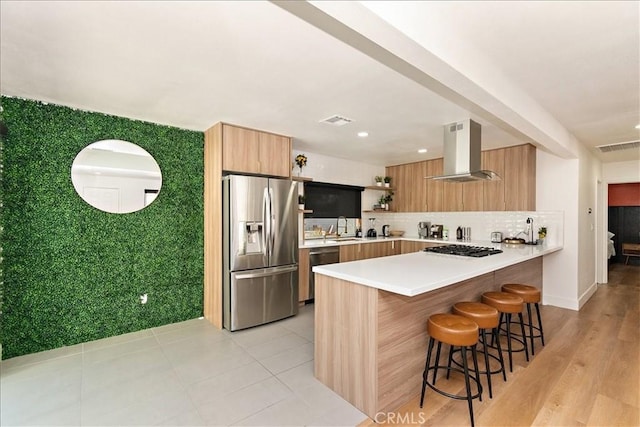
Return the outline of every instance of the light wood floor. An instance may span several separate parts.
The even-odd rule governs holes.
[[[640,426],[640,266],[613,264],[609,273],[609,284],[599,286],[597,291],[579,312],[548,306],[541,306],[546,345],[543,349],[536,339],[536,355],[526,363],[523,354],[518,353],[514,360],[514,369],[512,373],[507,372],[507,383],[497,375],[493,375],[493,399],[489,399],[486,387],[482,402],[474,400],[475,425],[481,426]],[[466,402],[449,399],[427,389],[424,408],[419,408],[419,395],[394,414],[381,414],[376,421],[381,424],[407,425],[452,426],[470,425]],[[463,392],[463,380],[453,377],[446,384],[449,392]],[[362,427],[377,425],[373,420],[367,419],[358,426]]]

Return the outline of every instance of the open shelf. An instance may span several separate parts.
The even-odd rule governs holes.
[[[378,209],[376,210],[364,210],[361,212],[366,213],[392,213],[396,212],[392,210]]]
[[[297,176],[293,176],[290,178],[294,181],[304,182],[309,181],[313,181],[313,178],[307,177]]]
[[[313,213],[313,210],[303,209],[299,209],[299,212],[302,213]]]
[[[369,186],[363,187],[366,189],[382,191],[391,191],[395,189],[393,187],[389,187],[381,186],[373,185],[375,186]]]

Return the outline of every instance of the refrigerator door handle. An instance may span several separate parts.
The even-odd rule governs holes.
[[[263,277],[272,276],[275,274],[281,274],[296,271],[298,268],[297,264],[292,266],[288,266],[278,267],[271,268],[257,272],[237,273],[234,274],[234,277],[239,280],[245,279],[249,279]]]
[[[275,244],[275,217],[273,209],[273,190],[270,186],[268,190],[269,212],[269,227],[270,225],[269,234],[269,242],[270,258],[269,260],[270,264],[273,262],[271,258]]]
[[[263,243],[263,247],[266,253],[267,257],[267,265],[270,265],[271,261],[271,241],[270,237],[271,233],[271,223],[270,216],[271,218],[270,200],[269,196],[268,187],[265,187],[263,191],[263,210],[262,215],[263,217],[264,231],[262,235]]]

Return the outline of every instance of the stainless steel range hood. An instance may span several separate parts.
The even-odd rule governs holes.
[[[435,176],[427,177],[427,179],[440,180],[450,182],[461,182],[495,180],[500,180],[500,177],[495,172],[481,169],[481,125],[469,119],[449,124],[444,126],[444,174],[440,176]]]

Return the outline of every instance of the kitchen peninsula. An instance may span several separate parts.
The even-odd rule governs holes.
[[[313,267],[316,276],[315,305],[315,344],[314,367],[315,377],[373,419],[380,411],[393,411],[419,394],[427,342],[426,321],[431,314],[449,311],[456,301],[477,300],[483,292],[500,289],[501,285],[508,282],[525,283],[542,288],[542,257],[562,249],[560,245],[549,247],[545,246],[511,245],[492,245],[503,250],[500,254],[479,258],[470,258],[422,252]]]

